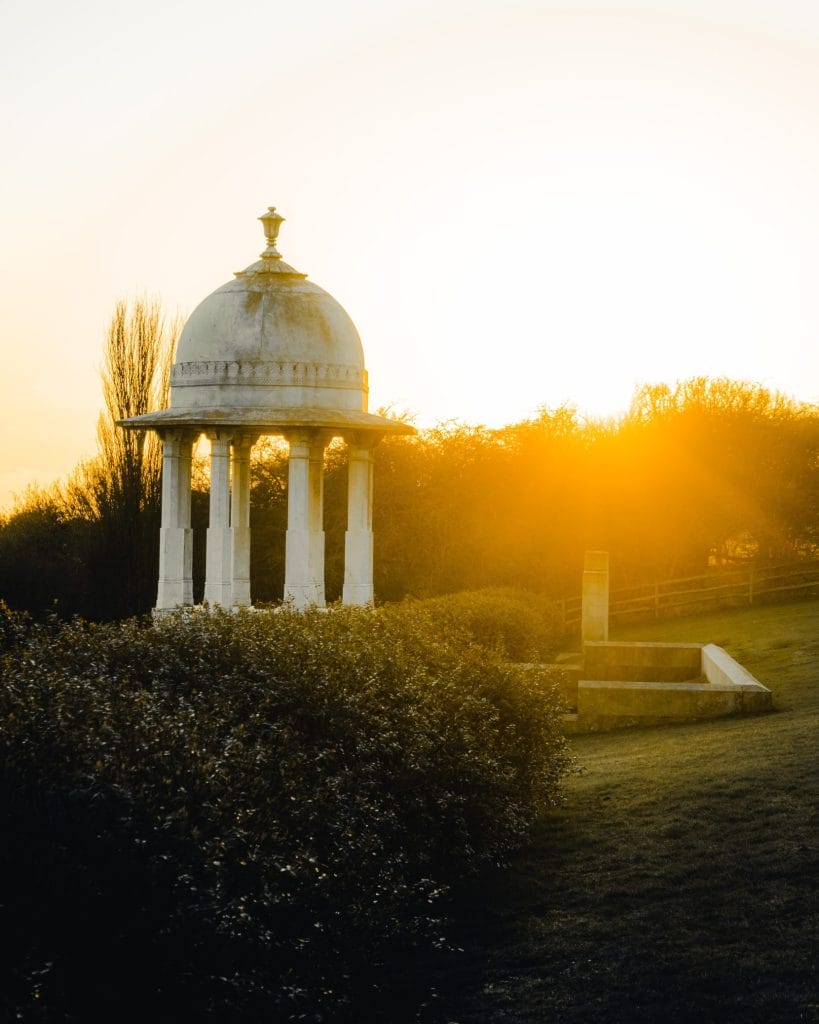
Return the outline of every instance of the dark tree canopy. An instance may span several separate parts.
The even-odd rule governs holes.
[[[608,549],[615,586],[700,574],[717,563],[786,561],[819,554],[819,410],[747,382],[699,377],[674,385],[644,385],[636,390],[630,410],[616,421],[583,420],[572,408],[544,409],[535,417],[498,429],[447,423],[414,436],[385,439],[376,449],[374,513],[376,592],[381,601],[488,587],[516,587],[556,596],[577,592],[585,549]],[[158,449],[151,439],[125,438],[110,425],[115,417],[136,411],[129,394],[106,384],[107,415],[101,422],[101,455],[63,488],[27,496],[0,527],[0,595],[13,605],[40,612],[57,600],[61,610],[105,618],[146,610],[154,599],[159,482]],[[282,591],[287,492],[287,448],[281,441],[263,438],[255,450],[252,470],[253,600],[276,601]],[[328,448],[325,493],[327,590],[329,600],[341,594],[346,506],[346,461],[343,444]],[[201,463],[194,476],[195,594],[201,595],[204,531],[207,521],[207,467]],[[133,368],[141,387],[163,380],[158,376]],[[121,558],[130,558],[123,587]],[[123,555],[122,538],[133,542]]]

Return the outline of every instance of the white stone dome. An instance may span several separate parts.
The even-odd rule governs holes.
[[[275,244],[282,218],[272,206],[261,218],[268,244],[260,259],[202,301],[188,319],[181,334],[171,377],[171,411],[181,413],[211,410],[279,414],[298,409],[367,412],[367,388],[363,349],[357,330],[344,309],[332,296],[282,260]]]

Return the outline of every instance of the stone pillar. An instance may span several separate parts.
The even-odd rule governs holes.
[[[607,641],[609,621],[609,570],[608,553],[604,551],[589,551],[585,553],[582,592],[582,615],[581,638],[583,643],[591,641]]]
[[[315,592],[314,603],[320,607],[325,607],[325,542],[323,505],[324,501],[324,453],[329,437],[317,431],[311,438],[308,463],[308,551],[310,578]]]
[[[288,474],[288,525],[286,534],[284,598],[293,602],[295,607],[302,609],[312,605],[325,607],[324,566],[323,496],[323,459],[326,436],[317,430],[291,431],[287,436],[290,447]]]
[[[250,451],[256,440],[256,436],[239,434],[233,437],[232,462],[232,475],[230,526],[232,549],[231,567],[232,575],[231,604],[248,607],[251,603],[250,580]]]
[[[371,435],[356,434],[346,439],[348,446],[348,526],[345,538],[345,569],[342,600],[344,605],[366,605],[374,602],[372,509],[373,499],[373,449],[379,438]]]
[[[168,431],[162,435],[163,455],[158,589],[156,606],[157,610],[169,610],[181,605],[193,604],[191,504],[191,453],[194,435],[183,431]]]
[[[211,458],[209,524],[207,531],[206,572],[204,599],[207,604],[230,607],[232,603],[232,541],[229,518],[230,512],[230,454],[231,434],[225,431],[213,431],[208,434],[211,441]]]

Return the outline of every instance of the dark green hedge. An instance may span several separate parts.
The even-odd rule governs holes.
[[[0,724],[0,924],[15,953],[2,963],[0,1008],[10,1020],[39,1021],[360,1020],[364,1002],[375,1019],[398,1020],[395,986],[400,959],[443,940],[442,898],[453,881],[503,857],[522,838],[536,815],[555,801],[567,762],[555,693],[545,673],[516,670],[480,648],[452,642],[423,608],[193,615],[106,625],[30,623],[1,608]]]
[[[554,601],[540,594],[511,587],[495,587],[454,593],[418,600],[408,599],[401,603],[402,608],[420,609],[433,617],[441,629],[451,635],[455,634],[489,649],[503,658],[517,662],[545,661],[555,653],[562,637],[562,625],[558,609]]]

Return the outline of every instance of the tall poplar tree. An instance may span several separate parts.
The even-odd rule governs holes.
[[[99,617],[115,618],[146,611],[154,604],[156,582],[161,485],[161,440],[151,431],[124,430],[117,422],[168,405],[170,373],[180,321],[167,317],[158,298],[138,297],[130,303],[124,299],[117,300],[106,334],[101,371],[104,410],[98,419],[98,456],[83,468],[81,487],[75,489],[75,497],[87,506],[85,513],[99,524],[97,551],[90,553]]]

